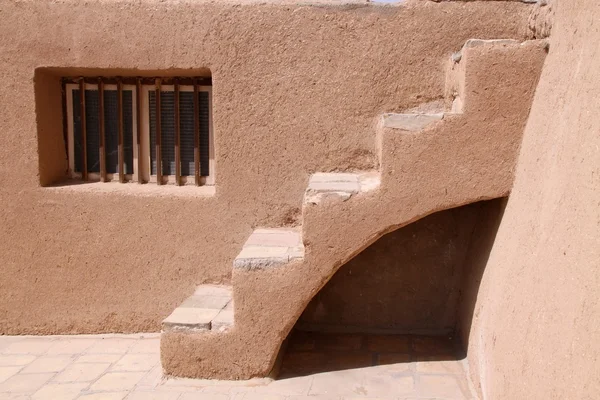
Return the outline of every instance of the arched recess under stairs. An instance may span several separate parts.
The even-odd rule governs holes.
[[[278,369],[280,378],[299,376],[322,372],[418,361],[459,360],[464,358],[479,286],[507,200],[500,198],[437,212],[383,236],[340,268],[327,284],[315,295],[298,320],[281,349]]]

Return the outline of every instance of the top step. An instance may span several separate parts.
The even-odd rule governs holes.
[[[379,186],[380,180],[378,172],[368,172],[366,173],[316,173],[311,175],[305,195],[305,203],[314,204],[318,204],[326,198],[334,197],[346,201],[353,195],[372,190]]]

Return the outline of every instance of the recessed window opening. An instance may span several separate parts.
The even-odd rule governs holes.
[[[70,177],[86,181],[147,183],[185,185],[213,185],[215,173],[212,120],[212,87],[209,78],[101,78],[64,79],[67,130],[66,134]]]

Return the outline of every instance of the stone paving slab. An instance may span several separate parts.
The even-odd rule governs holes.
[[[29,337],[0,336],[0,399],[105,400],[292,400],[344,400],[455,399],[470,399],[468,384],[462,361],[436,361],[414,362],[345,369],[290,377],[273,381],[269,379],[255,379],[248,381],[222,381],[167,378],[163,376],[159,355],[159,334],[136,334],[132,335],[96,335]],[[342,352],[353,352],[357,343],[350,338],[339,341],[316,341],[316,349],[338,349]],[[403,344],[389,342],[391,347],[386,347],[386,339],[380,339],[366,343],[369,349],[403,351]],[[310,350],[310,346],[301,345],[304,350]],[[57,360],[56,365],[48,361]]]

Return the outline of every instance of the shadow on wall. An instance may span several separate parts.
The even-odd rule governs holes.
[[[362,334],[323,333],[294,330],[289,337],[278,374],[278,380],[319,373],[402,363],[430,361],[448,361],[460,359],[461,350],[452,336],[390,335]]]
[[[477,259],[470,254],[473,242],[478,243],[483,239],[473,236],[473,232],[482,230],[478,226],[488,220],[490,211],[496,209],[497,200],[476,203],[435,213],[382,237],[343,266],[311,301],[300,318],[296,327],[301,330],[323,332],[438,335],[455,333],[457,323],[457,312],[463,291],[468,286],[464,276],[474,275],[464,261]]]
[[[455,360],[464,358],[479,287],[504,209],[506,198],[472,204],[436,213],[384,236],[342,267],[313,299],[299,319],[284,348],[280,378],[329,371],[416,361]]]
[[[487,202],[480,210],[477,223],[475,225],[468,250],[464,268],[461,295],[457,310],[456,333],[463,349],[462,356],[466,356],[466,351],[468,344],[479,289],[500,224],[503,217],[505,208],[507,203],[507,198]]]

